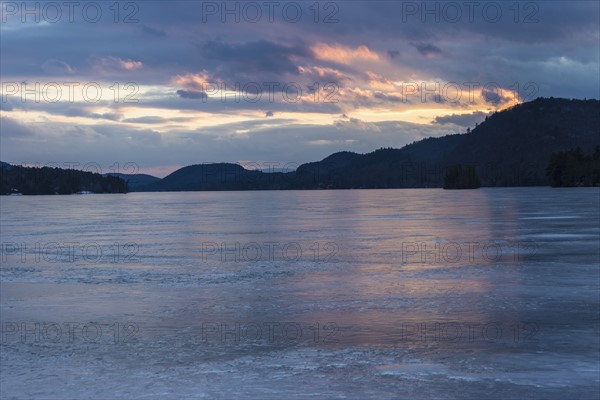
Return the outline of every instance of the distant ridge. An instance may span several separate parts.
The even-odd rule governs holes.
[[[160,180],[160,178],[151,175],[145,174],[135,174],[113,173],[107,173],[103,176],[113,176],[118,177],[124,180],[128,183],[128,187],[130,191],[135,190],[138,188],[151,184]]]
[[[240,164],[226,163],[214,163],[212,164],[202,164],[186,166],[174,172],[162,179],[149,184],[137,189],[137,191],[212,191],[235,190],[259,190],[268,188],[275,189],[281,188],[288,174],[279,172],[270,173],[254,170],[246,170]]]
[[[586,154],[591,154],[596,146],[600,145],[600,100],[573,100],[557,98],[539,98],[533,101],[517,105],[489,116],[470,132],[420,140],[400,149],[386,148],[363,154],[344,151],[333,154],[320,161],[303,164],[295,172],[281,173],[268,173],[246,170],[241,165],[225,163],[192,165],[182,168],[162,179],[131,190],[146,191],[242,190],[383,188],[408,188],[443,187],[446,171],[450,166],[463,165],[474,168],[481,186],[544,186],[550,184],[545,173],[553,153],[580,148]]]

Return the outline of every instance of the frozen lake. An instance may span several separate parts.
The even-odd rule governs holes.
[[[34,398],[53,399],[289,398],[454,399],[597,399],[599,395],[600,189],[505,188],[468,191],[406,190],[152,193],[26,197],[1,197],[0,321],[2,328],[0,363],[0,399]]]

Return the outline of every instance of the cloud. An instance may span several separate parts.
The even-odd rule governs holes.
[[[378,54],[372,51],[365,45],[361,45],[356,48],[353,48],[340,45],[331,46],[331,45],[323,43],[317,43],[311,48],[316,58],[320,60],[332,61],[344,65],[349,65],[357,61],[378,61],[380,58]]]
[[[397,103],[406,102],[407,100],[400,94],[388,94],[381,92],[374,92],[373,94],[373,98],[384,101],[384,102]]]
[[[90,118],[99,119],[105,119],[113,121],[119,121],[123,116],[122,114],[118,113],[103,113],[101,114],[97,113],[93,113],[89,115]]]
[[[298,74],[298,63],[301,58],[311,57],[311,52],[301,43],[286,45],[264,40],[240,43],[226,43],[222,41],[212,40],[199,45],[198,48],[202,56],[208,60],[220,62],[221,72],[226,77],[228,72],[233,72],[237,75],[249,75],[255,73]]]
[[[42,70],[46,73],[52,75],[66,75],[64,74],[70,75],[76,72],[74,68],[73,68],[65,62],[60,60],[54,59],[47,59],[42,65]]]
[[[482,122],[490,114],[481,111],[477,111],[472,113],[466,114],[455,114],[440,116],[435,117],[432,123],[442,125],[451,124],[463,127],[471,127],[478,123]]]
[[[33,129],[22,124],[15,119],[2,116],[4,117],[0,117],[0,123],[1,133],[0,138],[12,138],[19,139],[33,137],[35,134]]]
[[[411,46],[415,47],[419,53],[425,57],[429,58],[433,58],[438,56],[442,54],[442,50],[438,47],[432,44],[424,43],[411,43]]]
[[[343,113],[342,117],[334,122],[334,127],[341,129],[347,129],[349,128],[357,130],[366,131],[381,131],[377,124],[366,122],[356,118],[351,118],[344,114]]]
[[[177,95],[182,98],[189,99],[205,99],[208,97],[206,93],[201,91],[200,91],[199,91],[177,90]]]
[[[130,118],[122,120],[122,122],[129,123],[151,124],[155,124],[160,123],[165,121],[165,119],[161,117],[153,116],[143,116],[145,117]]]
[[[118,57],[112,56],[93,56],[89,58],[93,68],[99,72],[108,73],[112,72],[127,71],[133,71],[141,69],[143,67],[143,63],[140,61],[136,61],[129,59],[122,59]]]
[[[0,102],[0,110],[5,111],[12,111],[14,108],[12,104],[12,101],[8,97],[5,99],[1,99]]]
[[[396,88],[392,81],[380,74],[370,71],[366,71],[366,75],[369,81],[369,85],[375,89],[390,90],[395,90]]]
[[[486,103],[491,104],[497,107],[498,106],[504,105],[518,99],[519,96],[508,90],[504,90],[500,88],[496,88],[488,89],[485,88],[481,90],[481,95]]]
[[[330,83],[342,84],[346,82],[352,81],[352,78],[348,75],[336,69],[327,67],[321,67],[317,66],[307,67],[299,66],[299,72],[302,76],[306,78],[311,82],[317,81],[323,84]]]
[[[171,79],[172,83],[190,90],[202,91],[206,89],[209,84],[214,84],[218,82],[210,78],[209,73],[205,70],[202,71],[197,73],[190,73],[182,75],[178,75]]]
[[[143,24],[141,28],[143,33],[151,36],[158,37],[165,37],[166,35],[166,33],[164,31],[153,28]]]

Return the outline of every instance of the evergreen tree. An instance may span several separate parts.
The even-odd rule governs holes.
[[[480,182],[474,166],[463,166],[459,164],[448,167],[444,179],[444,189],[474,189],[480,187]]]

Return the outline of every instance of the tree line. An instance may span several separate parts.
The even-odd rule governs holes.
[[[553,187],[600,186],[600,146],[596,146],[593,153],[589,155],[584,155],[579,147],[571,150],[558,152],[553,154],[547,167],[546,174],[549,184]]]
[[[100,174],[72,169],[66,169],[46,167],[28,167],[3,164],[0,170],[0,195],[20,194],[30,195],[72,194],[80,192],[105,193],[126,193],[128,189],[127,182],[119,177],[111,176],[104,176]]]

